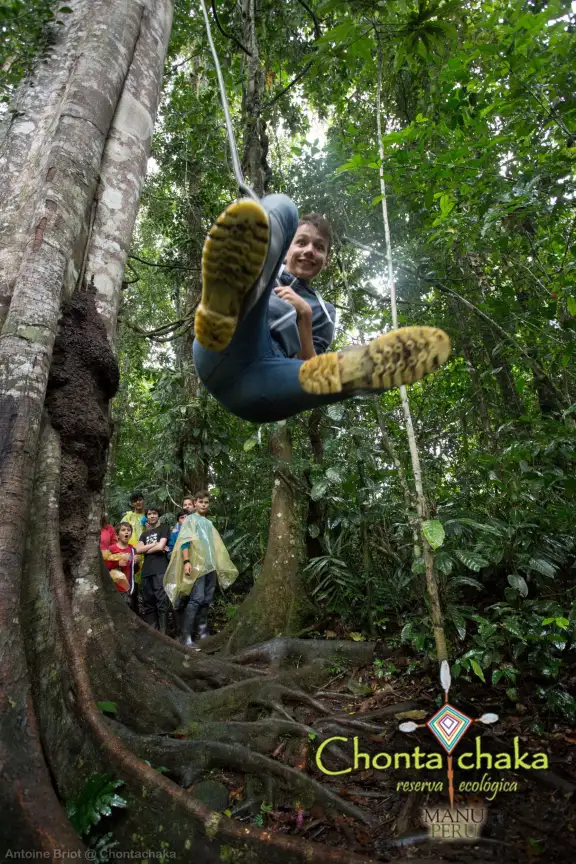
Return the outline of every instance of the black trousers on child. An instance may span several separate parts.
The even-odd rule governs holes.
[[[149,576],[145,576],[141,577],[142,608],[144,620],[153,625],[156,624],[160,615],[167,615],[171,608],[170,601],[164,589],[163,584],[164,574],[157,574]]]
[[[176,611],[183,611],[187,606],[191,606],[197,611],[201,608],[207,608],[212,604],[214,597],[217,581],[217,574],[215,570],[197,579],[193,584],[191,594],[187,597],[182,597],[177,603]]]

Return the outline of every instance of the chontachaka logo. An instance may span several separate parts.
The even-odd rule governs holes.
[[[408,734],[426,727],[435,737],[447,754],[447,773],[450,808],[423,808],[422,817],[432,838],[449,840],[477,838],[486,819],[486,809],[482,807],[454,807],[455,790],[454,779],[453,751],[474,724],[492,725],[500,719],[496,713],[486,713],[475,720],[448,702],[451,683],[450,667],[447,661],[442,661],[440,668],[440,679],[444,694],[444,705],[425,723],[417,723],[412,721],[400,723],[399,730]],[[316,753],[316,765],[325,774],[338,775],[366,769],[384,770],[404,767],[419,770],[443,770],[444,759],[441,753],[425,753],[417,745],[411,753],[380,753],[373,755],[361,751],[358,737],[353,738],[353,766],[336,771],[328,769],[322,761],[322,752],[332,742],[341,741],[348,742],[348,738],[337,736],[323,740]],[[521,752],[518,736],[513,739],[514,754],[503,752],[495,755],[482,751],[480,736],[475,740],[475,751],[462,752],[457,758],[457,767],[462,770],[488,770],[548,769],[548,754]],[[489,774],[484,774],[481,781],[461,781],[457,791],[468,793],[481,793],[490,801],[500,792],[518,791],[517,781],[493,780]],[[421,781],[401,781],[397,783],[397,791],[439,792],[445,790],[443,781],[425,780]]]

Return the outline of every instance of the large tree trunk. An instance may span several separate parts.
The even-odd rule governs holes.
[[[145,859],[146,849],[185,861],[239,860],[275,864],[315,860],[341,864],[368,859],[246,825],[211,811],[181,786],[190,767],[199,775],[223,766],[263,778],[275,790],[362,820],[361,810],[302,773],[263,754],[275,752],[280,734],[302,749],[310,730],[301,723],[273,718],[261,723],[242,722],[251,706],[273,705],[287,716],[281,701],[307,700],[294,686],[315,659],[341,653],[353,661],[369,662],[372,646],[330,642],[322,644],[283,640],[257,647],[261,668],[197,656],[148,627],[130,612],[103,568],[98,548],[103,476],[110,433],[108,403],[119,381],[113,346],[122,276],[149,150],[172,11],[171,0],[132,2],[125,0],[70,0],[73,8],[36,80],[37,92],[18,96],[33,118],[18,117],[4,144],[8,196],[0,261],[6,319],[0,338],[0,481],[4,496],[0,533],[0,813],[0,854],[45,853],[53,859],[82,855],[82,842],[67,819],[63,803],[79,796],[91,776],[110,772],[121,781],[128,806],[112,825],[118,851]],[[114,721],[104,719],[95,700],[111,700],[118,706]],[[161,775],[149,764],[168,766],[170,777]],[[267,659],[273,667],[270,674],[261,665]]]
[[[194,336],[193,328],[189,327],[175,345],[175,349],[183,381],[183,392],[187,405],[186,421],[178,445],[178,458],[181,466],[183,494],[196,492],[207,488],[209,477],[209,460],[207,454],[202,450],[203,436],[206,426],[206,405],[208,394],[199,381],[193,362],[192,355]],[[201,162],[188,164],[189,178],[186,193],[190,241],[186,250],[186,264],[197,269],[189,271],[184,284],[184,294],[179,316],[191,320],[201,297],[202,284],[200,267],[203,241],[202,211],[198,203],[198,192],[201,169]],[[194,429],[198,430],[192,438],[190,432]]]
[[[219,645],[224,642],[226,653],[234,654],[257,642],[263,642],[278,636],[295,634],[300,628],[304,597],[299,572],[302,560],[302,548],[300,516],[297,507],[294,479],[291,474],[292,449],[288,430],[284,427],[272,434],[270,441],[271,454],[276,459],[269,531],[266,553],[260,574],[248,597],[241,606],[231,624],[217,637]]]
[[[0,269],[3,327],[0,337],[0,483],[5,497],[0,533],[0,568],[2,575],[0,654],[0,761],[2,765],[2,828],[8,828],[8,839],[28,848],[80,848],[58,803],[45,765],[40,740],[43,733],[42,704],[35,706],[39,713],[40,735],[37,727],[26,658],[21,599],[26,529],[31,510],[44,511],[48,500],[57,502],[60,484],[64,493],[82,491],[82,498],[65,502],[82,513],[100,493],[106,446],[107,417],[102,405],[113,392],[116,369],[108,348],[96,339],[81,343],[87,327],[102,328],[91,291],[79,301],[82,309],[68,307],[72,333],[76,327],[78,337],[66,357],[56,357],[54,385],[65,391],[77,416],[58,414],[64,444],[79,436],[77,452],[69,459],[68,467],[46,491],[41,505],[33,505],[32,491],[41,424],[62,303],[83,287],[87,271],[98,277],[96,241],[105,224],[113,234],[101,243],[107,250],[104,272],[114,256],[112,239],[127,251],[137,207],[139,188],[128,190],[127,163],[137,188],[144,175],[171,17],[170,0],[155,4],[76,0],[57,33],[49,56],[42,61],[34,81],[24,84],[16,98],[17,114],[7,130],[1,164],[3,176]],[[98,299],[108,312],[102,319],[113,333],[124,261],[119,262],[117,280],[98,288]],[[27,547],[30,557],[41,561],[45,554],[36,521],[30,521],[33,533]],[[70,361],[75,349],[86,356],[75,380]],[[121,215],[121,224],[104,211],[107,204]],[[88,429],[91,420],[98,428]]]

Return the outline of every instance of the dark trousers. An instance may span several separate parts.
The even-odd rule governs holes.
[[[196,612],[202,608],[208,609],[213,601],[217,582],[217,571],[213,571],[195,580],[193,584],[191,594],[187,597],[181,597],[177,604],[177,611],[182,611],[189,606],[195,608]]]
[[[164,574],[141,577],[142,609],[144,618],[151,617],[156,617],[161,614],[166,614],[170,611],[171,607],[170,601],[163,587],[163,582]]]
[[[198,375],[206,387],[225,408],[241,418],[251,422],[264,423],[280,420],[309,409],[338,402],[351,397],[351,392],[318,395],[305,392],[299,381],[299,371],[304,361],[286,357],[271,336],[268,319],[269,299],[274,287],[277,272],[298,226],[298,213],[293,203],[284,195],[265,196],[260,203],[281,225],[285,241],[274,272],[265,290],[255,305],[239,323],[229,346],[221,352],[206,350],[197,340],[193,344],[193,359]]]

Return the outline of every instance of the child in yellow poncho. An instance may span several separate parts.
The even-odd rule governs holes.
[[[193,640],[194,629],[196,624],[201,639],[206,634],[209,609],[214,597],[217,579],[222,588],[227,588],[234,582],[238,575],[218,532],[210,521],[196,512],[184,520],[170,558],[170,562],[164,578],[164,589],[172,602],[176,613],[182,615],[182,644],[200,650]]]

